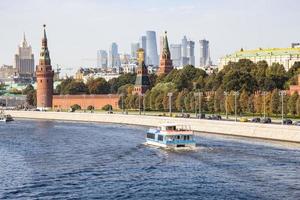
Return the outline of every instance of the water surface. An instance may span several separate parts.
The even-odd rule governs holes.
[[[141,199],[296,199],[300,199],[300,150],[299,145],[278,144],[266,141],[215,136],[204,134],[197,138],[197,142],[203,147],[198,152],[172,152],[150,147],[143,145],[144,139],[145,127],[119,125],[111,124],[81,123],[50,121],[17,120],[11,123],[0,123],[0,199]]]

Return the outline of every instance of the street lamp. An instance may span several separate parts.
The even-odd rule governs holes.
[[[122,112],[123,115],[124,113],[124,94],[122,94],[124,93],[120,94],[121,98],[121,103],[122,105],[121,104],[122,108],[121,106]]]
[[[139,115],[141,115],[141,94],[138,95],[139,101]]]
[[[169,98],[169,116],[171,116],[172,112],[172,97],[173,93],[171,92],[170,91],[167,95]]]
[[[199,111],[199,115],[201,115],[201,111],[202,113],[201,108],[202,101],[201,103],[202,98],[201,98],[203,94],[203,92],[197,92],[193,94],[195,95],[193,96],[197,97],[198,95],[198,103]]]
[[[143,100],[143,112],[145,116],[145,94],[142,94]]]
[[[263,106],[264,110],[264,118],[266,118],[266,96],[267,92],[265,91],[263,91],[262,94],[264,98],[263,97],[264,104],[264,108]]]
[[[237,122],[237,95],[239,95],[239,92],[238,91],[234,91],[235,99],[235,122]]]
[[[226,115],[226,119],[228,119],[228,107],[227,98],[229,93],[226,91],[224,91],[225,101],[225,105]]]
[[[110,104],[109,109],[109,114],[111,114],[112,110],[111,111],[112,107],[111,98],[111,94],[108,94],[109,98],[109,106]]]
[[[286,91],[280,91],[279,94],[281,96],[282,106],[282,125],[284,124],[284,120],[283,122],[284,118],[284,96],[286,95]]]

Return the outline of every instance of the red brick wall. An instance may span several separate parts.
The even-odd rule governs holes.
[[[90,105],[94,106],[95,109],[100,109],[104,106],[108,104],[112,105],[113,109],[118,109],[118,107],[119,95],[54,95],[53,98],[53,108],[56,109],[69,109],[72,105],[76,104],[80,105],[82,109],[85,109]]]

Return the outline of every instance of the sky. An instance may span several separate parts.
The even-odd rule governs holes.
[[[196,66],[199,62],[199,40],[204,38],[210,41],[210,51],[213,62],[217,64],[219,58],[227,54],[233,53],[241,48],[245,49],[279,47],[288,47],[293,42],[300,42],[300,28],[299,24],[300,14],[299,10],[300,6],[300,0],[108,0],[0,0],[0,64],[13,64],[13,59],[25,31],[27,40],[32,45],[37,63],[41,43],[42,29],[43,24],[47,25],[48,44],[53,67],[59,65],[66,69],[84,66],[96,66],[96,52],[100,49],[108,50],[111,43],[116,42],[119,46],[119,53],[130,52],[130,44],[138,41],[139,37],[145,34],[146,30],[153,30],[157,32],[157,39],[165,30],[168,31],[169,44],[179,43],[184,35],[195,42]]]

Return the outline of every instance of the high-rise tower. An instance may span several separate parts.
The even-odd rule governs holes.
[[[53,81],[54,71],[52,70],[50,57],[47,43],[46,28],[45,30],[46,25],[43,25],[44,29],[42,41],[42,45],[40,53],[39,64],[36,68],[37,88],[37,108],[40,109],[44,110],[51,109],[52,107],[53,87]]]
[[[34,56],[32,52],[32,47],[29,45],[28,45],[24,32],[23,39],[23,40],[21,44],[18,48],[18,51],[16,55],[15,53],[15,60],[14,58],[15,64],[15,68],[17,68],[18,73],[20,77],[27,76],[32,77],[34,73]]]
[[[188,40],[187,47],[187,56],[189,59],[189,60],[188,64],[191,65],[195,66],[195,61],[194,48],[195,42],[190,40],[189,42]]]
[[[171,56],[169,48],[167,36],[167,32],[165,30],[165,35],[163,39],[163,46],[162,53],[160,59],[160,64],[159,68],[157,72],[158,75],[166,74],[170,73],[173,69],[172,60],[171,61]]]
[[[109,67],[112,68],[116,67],[120,67],[120,57],[118,51],[118,47],[117,43],[113,42],[110,47],[109,52]]]
[[[181,44],[170,44],[170,49],[172,62],[174,67],[177,68],[183,67],[181,65],[182,57],[182,53],[181,55],[182,49],[182,48]]]
[[[156,35],[155,31],[147,31],[146,34],[146,49],[147,47],[146,54],[146,65],[149,65],[158,66],[158,62],[159,58],[158,57],[157,46]]]
[[[108,56],[106,51],[104,50],[100,50],[98,51],[97,52],[97,67],[102,69],[106,70],[108,65],[108,58],[107,58]]]
[[[211,63],[210,56],[209,45],[209,41],[204,39],[199,41],[200,45],[200,67],[204,67],[210,65]]]
[[[150,83],[149,79],[148,74],[147,68],[144,61],[145,60],[145,56],[144,51],[141,47],[137,52],[137,56],[138,66],[136,70],[137,76],[136,74],[136,79],[133,94],[143,94],[149,89]]]

